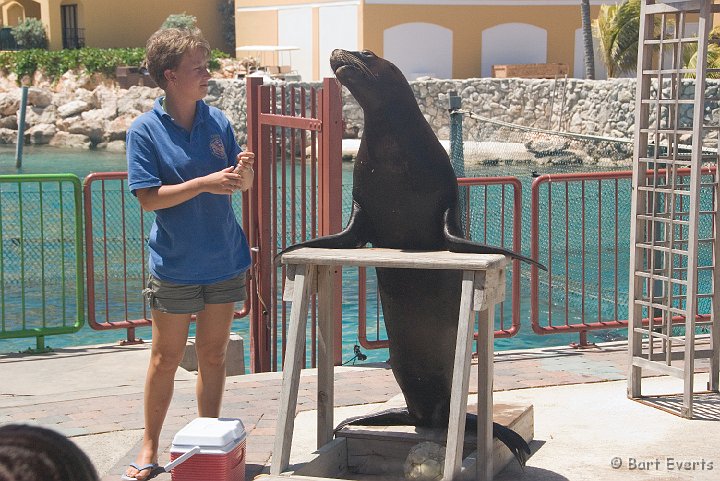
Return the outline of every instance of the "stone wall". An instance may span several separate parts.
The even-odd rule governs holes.
[[[450,137],[448,106],[448,92],[455,91],[461,96],[463,109],[480,116],[503,122],[542,129],[559,130],[588,135],[624,139],[631,139],[633,135],[636,79],[591,80],[571,79],[565,80],[483,78],[460,80],[423,80],[411,82],[421,110],[441,140]],[[244,120],[244,83],[235,81],[217,81],[209,94],[210,101],[238,121]],[[361,137],[363,126],[363,113],[347,89],[343,88],[343,115],[347,137]],[[720,113],[717,102],[706,104],[706,120],[717,126]],[[481,129],[467,121],[464,133],[466,140],[484,140],[477,136]],[[720,80],[707,80],[707,98],[718,99]],[[682,98],[693,98],[694,81],[688,80],[682,83]],[[691,112],[690,106],[681,106],[680,126],[689,123]],[[243,122],[235,124],[240,136],[245,135]],[[664,86],[665,97],[669,96],[670,84]],[[316,83],[301,83],[306,87],[320,85]]]
[[[463,109],[476,115],[499,121],[541,129],[563,130],[580,134],[628,139],[634,134],[635,79],[619,79],[600,81],[578,80],[493,79],[485,78],[460,80],[420,80],[411,83],[423,113],[441,139],[449,139],[448,92],[455,91],[461,96]],[[26,143],[72,148],[124,150],[125,131],[137,115],[150,109],[154,99],[163,92],[158,88],[132,87],[126,90],[107,80],[74,76],[69,73],[55,86],[31,87],[29,91],[25,138]],[[245,81],[226,79],[213,79],[210,84],[207,102],[225,111],[235,127],[239,142],[246,141]],[[8,81],[0,84],[0,143],[12,143],[16,141],[21,89]],[[343,89],[343,113],[347,137],[360,137],[363,129],[362,111],[347,90]],[[465,140],[482,142],[488,139],[487,123],[465,115],[464,132]],[[717,104],[707,104],[706,121],[717,126],[720,113]],[[708,80],[707,96],[717,98],[719,81]],[[694,84],[691,80],[682,84],[683,96],[691,98]],[[687,121],[691,111],[690,106],[682,106],[681,124]],[[717,130],[707,136],[717,144]],[[304,86],[319,86],[314,82]]]

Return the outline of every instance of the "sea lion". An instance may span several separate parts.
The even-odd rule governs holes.
[[[406,78],[395,65],[369,51],[353,52],[337,49],[332,52],[330,63],[338,81],[348,88],[363,109],[365,125],[353,172],[352,211],[346,228],[340,233],[314,239],[289,247],[284,252],[302,247],[341,248],[361,247],[369,243],[376,247],[416,250],[448,250],[453,252],[502,254],[541,266],[532,259],[505,249],[472,242],[463,238],[458,216],[458,185],[448,155],[421,112]],[[457,329],[462,273],[456,270],[421,270],[377,268],[377,281],[389,343],[390,365],[407,402],[407,410],[387,412],[370,420],[364,416],[362,424],[395,423],[447,428]],[[524,440],[512,430],[496,424],[493,433],[508,446],[522,464],[529,449]]]

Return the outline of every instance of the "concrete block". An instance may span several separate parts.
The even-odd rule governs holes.
[[[243,338],[237,334],[231,332],[226,355],[226,376],[232,376],[245,374],[244,353],[244,347]],[[198,371],[198,362],[195,347],[195,338],[189,338],[186,345],[185,351],[180,367],[188,371]]]

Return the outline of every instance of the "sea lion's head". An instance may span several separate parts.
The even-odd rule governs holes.
[[[412,98],[415,103],[414,96],[406,79],[398,67],[389,61],[377,56],[371,50],[353,51],[334,49],[330,58],[330,64],[338,81],[348,89],[365,111],[369,109],[378,109],[396,102],[401,97]]]

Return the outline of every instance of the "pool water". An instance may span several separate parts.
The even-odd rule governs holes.
[[[21,170],[15,168],[15,147],[0,147],[0,174],[72,173],[82,178],[92,172],[105,172],[126,171],[125,154],[100,151],[72,151],[47,147],[25,146]],[[513,338],[495,340],[495,349],[501,350],[560,345],[566,345],[579,339],[577,334],[542,336],[532,333],[529,324],[529,302],[528,281],[523,281],[526,291],[521,293],[520,301],[523,324],[519,334]],[[343,276],[343,362],[353,362],[354,347],[357,342],[357,270],[345,269]],[[50,348],[58,348],[116,342],[124,338],[125,330],[96,331],[85,325],[78,333],[46,337],[45,342]],[[532,181],[532,173],[538,166],[501,166],[483,167],[467,175],[490,176],[511,175],[519,178],[523,184],[523,196],[525,204],[529,203],[529,188]],[[373,275],[369,272],[368,303],[368,313],[369,336],[376,334],[384,340],[384,332],[373,285]],[[343,163],[343,202],[345,220],[349,214],[350,194],[352,179],[352,163]],[[0,352],[22,351],[35,345],[34,338],[0,340]],[[249,332],[247,320],[241,319],[233,323],[233,331],[241,335],[245,340],[246,366],[249,366]],[[367,357],[367,362],[387,361],[387,350],[361,350]],[[553,167],[540,173],[582,171],[582,166],[568,167]],[[137,328],[136,336],[147,340],[151,337],[150,328]],[[590,333],[590,339],[607,340],[608,333]],[[541,298],[541,312],[548,310],[542,303],[548,301]],[[524,266],[522,275],[529,276],[529,270]],[[378,325],[377,332],[372,332],[374,325]],[[505,323],[510,323],[508,311]],[[530,222],[524,221],[526,229]],[[194,336],[194,325],[190,333]],[[524,238],[523,245],[528,245]],[[617,335],[625,335],[622,331]]]

